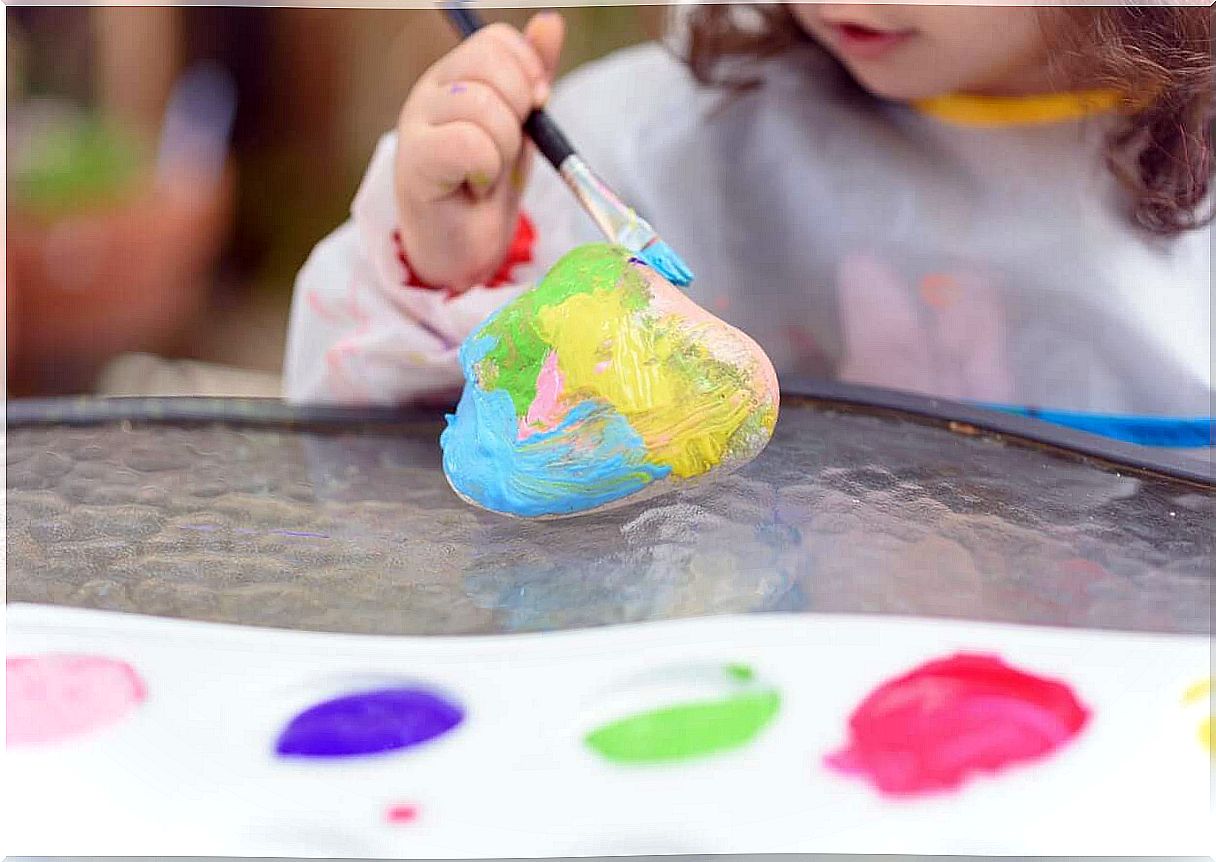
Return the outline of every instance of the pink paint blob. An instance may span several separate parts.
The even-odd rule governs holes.
[[[1086,726],[1091,714],[1065,683],[1021,672],[994,656],[963,654],[929,662],[875,689],[849,717],[850,743],[824,760],[828,766],[840,772],[865,777],[886,795],[903,796],[957,789],[972,773],[995,773],[1011,765],[1043,758],[1074,738]]]
[[[50,654],[6,658],[7,712],[6,743],[10,746],[38,745],[61,742],[113,724],[125,717],[146,699],[146,688],[141,678],[129,664],[118,660],[88,655]]]
[[[408,803],[395,804],[390,805],[385,814],[388,823],[394,825],[403,825],[415,822],[419,816],[419,811],[418,806]]]
[[[564,378],[558,366],[557,352],[549,351],[538,375],[536,385],[536,394],[519,429],[519,436],[522,440],[538,430],[549,430],[557,425],[566,411],[559,401],[564,384]]]

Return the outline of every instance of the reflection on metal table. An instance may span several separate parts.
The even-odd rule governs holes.
[[[272,400],[124,399],[9,403],[8,441],[8,599],[262,626],[389,634],[460,634],[548,630],[711,614],[802,611],[892,614],[1160,632],[1210,633],[1214,498],[1211,476],[1189,463],[1154,462],[1139,449],[1023,419],[937,401],[821,384],[786,396],[774,441],[756,462],[717,483],[591,517],[544,523],[518,521],[474,510],[450,493],[440,469],[439,413],[294,409]]]

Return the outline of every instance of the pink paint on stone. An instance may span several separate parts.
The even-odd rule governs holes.
[[[547,356],[538,375],[536,385],[536,394],[520,426],[519,438],[524,439],[537,431],[549,430],[558,425],[566,410],[559,400],[564,386],[564,378],[558,366],[558,358],[556,352],[551,351]]]
[[[137,673],[128,663],[99,656],[62,654],[14,657],[6,659],[6,742],[8,746],[40,745],[65,741],[116,723],[133,711],[146,699],[146,686]]]

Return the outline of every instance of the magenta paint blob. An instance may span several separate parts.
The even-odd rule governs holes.
[[[849,744],[825,759],[828,766],[842,773],[864,777],[885,795],[904,796],[958,789],[974,773],[995,773],[1011,765],[1041,759],[1076,737],[1086,725],[1091,714],[1065,683],[1019,671],[992,655],[960,654],[925,664],[876,688],[855,710],[849,720]]]
[[[136,671],[126,662],[100,656],[69,654],[41,655],[6,658],[6,744],[12,747],[59,743],[117,723],[131,713],[147,698],[146,686]]]
[[[400,687],[359,692],[318,703],[295,716],[280,734],[276,744],[276,754],[287,757],[334,758],[377,754],[413,747],[430,741],[453,730],[463,721],[464,715],[460,707],[438,695],[421,689]]]

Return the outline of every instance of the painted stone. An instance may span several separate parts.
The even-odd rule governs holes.
[[[771,438],[779,409],[778,381],[770,360],[752,339],[704,310],[642,261],[615,245],[591,244],[567,253],[534,289],[514,299],[485,321],[460,347],[460,360],[466,380],[462,397],[441,438],[445,476],[456,493],[471,504],[513,517],[548,518],[578,515],[649,497],[735,470],[755,458]]]

